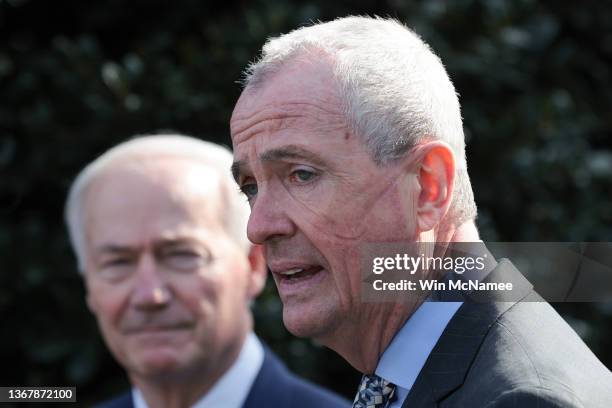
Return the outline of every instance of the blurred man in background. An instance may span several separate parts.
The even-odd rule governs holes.
[[[126,370],[133,387],[131,391],[102,405],[108,407],[309,407],[313,406],[336,407],[346,406],[340,398],[292,375],[252,332],[253,320],[248,306],[265,285],[266,271],[261,248],[248,243],[245,234],[248,207],[232,184],[228,169],[231,163],[231,152],[218,145],[179,135],[160,135],[137,138],[114,147],[90,164],[79,174],[70,191],[66,207],[66,218],[71,238],[86,285],[88,306],[96,317],[106,343],[117,360]]]
[[[612,376],[556,312],[539,297],[507,260],[497,263],[486,277],[495,283],[502,276],[518,281],[513,301],[480,303],[472,302],[424,302],[425,296],[391,302],[381,294],[380,301],[362,301],[363,276],[360,262],[366,245],[392,243],[409,244],[475,242],[480,240],[475,224],[476,208],[467,170],[462,122],[457,94],[440,60],[418,36],[395,20],[350,17],[299,29],[266,42],[260,59],[248,68],[244,90],[230,119],[235,160],[233,167],[234,177],[252,205],[247,234],[252,242],[262,244],[282,300],[284,325],[294,334],[314,338],[337,352],[364,375],[353,407],[465,407],[612,407]],[[444,251],[432,255],[444,257]]]

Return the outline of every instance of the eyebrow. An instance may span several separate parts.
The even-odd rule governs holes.
[[[127,246],[111,244],[104,244],[94,249],[96,250],[94,251],[99,254],[103,254],[108,253],[112,254],[127,253],[131,252],[135,249],[133,247]]]
[[[103,244],[96,248],[95,247],[95,251],[100,254],[115,254],[130,253],[139,250],[139,247],[135,247],[130,245],[112,244]],[[163,237],[159,239],[154,242],[154,247],[169,247],[189,244],[196,245],[197,241],[191,238],[179,236],[180,237]]]
[[[308,150],[296,145],[288,145],[281,148],[271,149],[262,153],[259,157],[259,161],[263,162],[261,163],[279,161],[289,159],[295,159],[306,160],[316,165],[322,166],[324,163],[321,158]],[[244,161],[237,160],[231,165],[231,172],[237,183],[243,169],[248,167]]]

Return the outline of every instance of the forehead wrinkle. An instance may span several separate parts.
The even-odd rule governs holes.
[[[252,120],[244,119],[248,122],[238,128],[236,126],[232,126],[233,137],[240,136],[240,141],[246,140],[260,133],[266,132],[271,133],[287,127],[287,119],[296,119],[301,116],[297,114],[289,114],[281,112],[275,112],[269,113],[261,110]],[[233,119],[233,124],[243,121],[243,119]]]
[[[337,117],[339,121],[343,122],[340,108],[335,103],[331,103],[325,98],[317,98],[311,101],[285,101],[272,104],[261,109],[255,109],[242,117],[242,110],[239,116],[234,116],[231,121],[231,131],[234,137],[241,142],[261,132],[273,132],[288,128],[301,119],[317,118],[324,114],[328,116]]]

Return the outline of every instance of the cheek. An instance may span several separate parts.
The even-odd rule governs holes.
[[[370,179],[356,183],[348,183],[335,185],[322,183],[309,191],[297,190],[298,194],[286,188],[280,196],[282,200],[282,206],[288,215],[300,230],[312,232],[308,235],[329,244],[350,245],[356,242],[387,240],[404,240],[414,237],[416,193],[409,183],[398,183],[396,178],[390,176],[383,179]]]
[[[352,243],[343,245],[333,249],[333,253],[329,252],[325,256],[330,262],[333,273],[332,275],[337,291],[338,296],[343,304],[350,305],[360,301],[361,286],[362,282],[361,273],[361,252],[362,244]]]
[[[241,295],[244,279],[231,272],[230,268],[213,274],[210,270],[206,277],[199,279],[197,283],[193,281],[187,282],[185,286],[181,288],[179,302],[196,321],[195,336],[199,345],[209,350],[217,344],[224,344],[232,340],[237,326],[242,323],[240,309],[246,310],[244,299]]]
[[[365,191],[354,200],[337,200],[336,204],[324,207],[323,203],[312,203],[312,207],[321,205],[316,210],[301,203],[296,204],[288,209],[291,217],[302,232],[323,256],[328,263],[328,267],[333,272],[331,277],[341,303],[349,306],[360,300],[363,281],[368,271],[362,268],[364,259],[371,259],[371,254],[364,253],[374,244],[396,242],[412,242],[416,235],[416,220],[415,191],[407,188],[403,189],[399,183],[388,183],[384,189],[379,186],[372,187],[371,191]]]
[[[210,315],[214,305],[218,302],[219,294],[219,285],[217,280],[207,271],[195,276],[187,276],[183,279],[173,281],[174,295],[179,304],[186,308],[191,313],[197,315]]]
[[[360,193],[350,194],[343,191],[336,191],[332,194],[316,194],[315,197],[322,197],[322,200],[300,201],[293,196],[287,195],[287,202],[284,207],[287,215],[294,222],[298,229],[305,233],[314,244],[321,250],[327,247],[349,248],[367,242],[380,242],[412,240],[416,234],[416,199],[417,195],[414,189],[404,189],[396,183],[391,182],[383,185],[370,186]],[[328,195],[336,198],[329,200],[324,200]],[[355,199],[347,199],[353,195]]]
[[[415,174],[410,174],[405,180],[405,182],[398,185],[397,191],[397,195],[393,201],[393,208],[389,211],[391,211],[398,215],[400,223],[401,221],[406,229],[407,236],[411,239],[415,239],[417,235],[418,231],[417,232],[418,201],[420,190],[419,183]]]
[[[234,270],[230,269],[233,266],[225,264],[210,270],[200,272],[199,274],[182,280],[175,283],[176,296],[181,304],[192,314],[198,317],[201,323],[208,325],[212,321],[218,320],[221,316],[226,314],[227,304],[235,303],[235,299],[245,290],[245,278],[236,274]]]
[[[129,301],[129,292],[127,288],[117,287],[108,287],[105,285],[93,286],[89,291],[90,295],[90,304],[97,319],[105,326],[113,326],[118,325],[121,319],[128,307]]]

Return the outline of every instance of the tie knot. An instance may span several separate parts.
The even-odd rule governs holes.
[[[372,375],[363,375],[357,394],[353,403],[353,408],[382,408],[387,407],[388,404],[392,399],[395,389],[395,385],[373,373]]]

